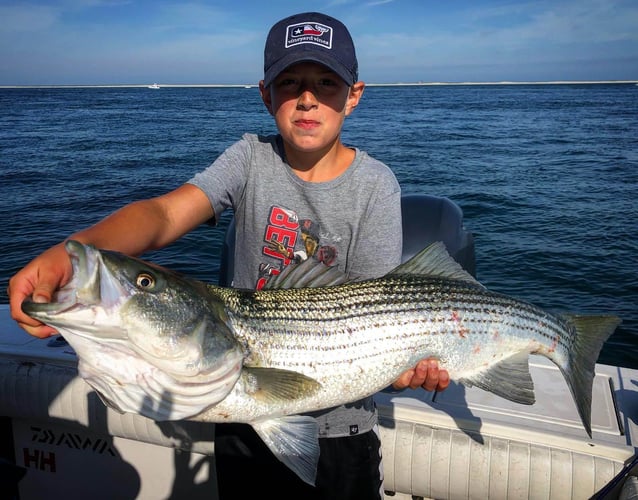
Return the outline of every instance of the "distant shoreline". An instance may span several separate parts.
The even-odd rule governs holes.
[[[407,82],[385,83],[367,83],[366,85],[370,87],[413,86],[455,86],[488,85],[549,85],[618,84],[638,84],[638,80],[617,80],[595,81],[578,81],[567,80],[563,81],[509,81],[487,82]],[[44,84],[40,85],[0,85],[0,89],[36,89],[59,88],[148,88],[150,84],[69,84],[65,85],[49,84]],[[258,88],[257,84],[162,84],[158,84],[160,88]]]

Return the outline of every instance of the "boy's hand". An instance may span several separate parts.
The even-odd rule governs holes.
[[[434,358],[429,358],[420,361],[414,368],[406,371],[391,385],[395,390],[401,390],[409,387],[413,389],[420,387],[428,391],[441,391],[447,388],[450,382],[449,373],[445,370],[439,368],[438,361]]]
[[[45,338],[57,333],[54,329],[27,315],[21,309],[22,302],[30,296],[34,302],[49,302],[55,290],[69,280],[72,274],[72,268],[70,260],[64,249],[63,245],[56,245],[36,258],[10,279],[8,291],[11,315],[18,325],[32,335],[41,338]]]

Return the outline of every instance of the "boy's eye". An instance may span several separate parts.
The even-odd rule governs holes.
[[[337,81],[333,80],[335,79],[328,78],[324,78],[319,81],[319,84],[322,86],[328,87],[335,86],[337,85]]]
[[[289,86],[298,84],[298,81],[294,79],[290,78],[286,78],[279,81],[279,83],[280,86]]]
[[[297,94],[308,89],[318,95],[323,95],[325,96],[332,95],[340,89],[340,85],[338,77],[327,76],[314,79],[305,79],[296,77],[293,75],[289,76],[283,75],[275,81],[275,85],[279,90],[288,94]]]

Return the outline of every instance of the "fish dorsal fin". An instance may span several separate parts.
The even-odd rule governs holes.
[[[300,263],[290,264],[278,275],[270,279],[263,289],[285,289],[332,286],[354,281],[358,279],[341,271],[335,266],[328,266],[312,257]],[[461,267],[448,253],[443,242],[433,243],[404,263],[395,268],[387,275],[395,275],[412,274],[458,280],[484,288],[482,284]]]
[[[352,280],[335,266],[328,266],[312,257],[300,263],[289,264],[280,274],[270,279],[263,289],[289,289],[298,288],[321,287],[336,285],[345,283]]]
[[[449,255],[443,242],[440,241],[433,243],[393,270],[387,275],[403,275],[408,274],[450,279],[462,281],[485,288],[477,280],[466,271]]]

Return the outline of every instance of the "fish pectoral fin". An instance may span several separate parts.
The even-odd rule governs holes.
[[[511,401],[522,404],[531,405],[535,403],[534,386],[529,370],[528,353],[524,352],[514,355],[499,362],[485,370],[470,377],[462,378],[459,381],[468,387],[475,386]]]
[[[314,486],[320,452],[318,440],[318,423],[313,417],[298,415],[293,415],[251,424],[257,433],[275,456],[301,478],[305,482]]]
[[[291,401],[311,396],[321,388],[321,384],[314,379],[295,371],[270,368],[248,367],[246,365],[242,371],[243,380],[247,393],[256,399],[266,403],[277,403],[283,401]]]

